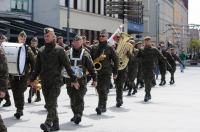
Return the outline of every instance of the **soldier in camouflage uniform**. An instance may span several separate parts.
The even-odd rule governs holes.
[[[151,93],[152,81],[154,77],[154,71],[153,71],[155,67],[156,59],[160,60],[161,61],[166,61],[164,57],[156,48],[152,47],[151,41],[151,37],[148,37],[148,36],[144,38],[144,49],[140,50],[138,54],[138,56],[141,60],[142,66],[142,72],[144,79],[145,86],[145,90],[146,94],[145,93],[144,101],[146,102],[151,99]]]
[[[83,41],[81,36],[77,35],[77,37],[76,35],[72,44],[73,49],[72,47],[71,49],[67,51],[67,54],[71,62],[71,64],[76,76],[78,77],[78,81],[80,85],[80,89],[76,89],[70,85],[71,83],[71,82],[70,78],[67,84],[67,91],[70,98],[71,109],[72,109],[74,116],[71,120],[72,121],[76,124],[78,124],[80,123],[84,108],[84,96],[87,90],[87,80],[86,71],[88,70],[93,79],[93,85],[96,86],[96,73],[94,69],[93,62],[90,55],[82,46]]]
[[[115,78],[116,80],[117,75],[118,63],[118,59],[116,54],[113,48],[109,46],[107,42],[108,38],[108,34],[105,29],[100,32],[99,40],[99,44],[97,45],[93,45],[91,48],[91,55],[93,60],[94,60],[104,53],[105,58],[102,60],[100,62],[102,66],[102,68],[101,69],[97,71],[97,87],[96,87],[98,94],[99,99],[98,106],[96,109],[97,114],[99,115],[103,112],[106,112],[106,108],[108,92],[110,87],[111,81],[111,76],[113,72],[113,78]],[[112,68],[112,64],[113,62],[113,66]]]
[[[132,92],[133,96],[136,92],[137,94],[137,88],[134,81],[135,81],[136,78],[138,73],[138,60],[137,55],[139,51],[139,50],[135,48],[135,41],[133,40],[128,41],[133,45],[133,50],[129,57],[128,68],[128,74],[127,72],[128,80],[128,86],[129,90],[128,92],[128,96],[132,95],[131,94],[132,88],[133,90],[133,94]]]
[[[8,69],[6,57],[5,58],[5,53],[1,46],[0,47],[0,98],[4,98],[5,96],[5,92],[7,91],[8,75]],[[7,132],[7,128],[5,126],[1,117],[1,114],[0,117],[0,132]]]
[[[62,77],[61,72],[64,66],[72,81],[71,86],[77,88],[79,88],[79,83],[75,80],[77,79],[72,70],[71,67],[69,60],[63,48],[57,44],[56,43],[56,38],[54,30],[51,28],[45,28],[44,31],[44,35],[45,45],[40,48],[37,56],[35,69],[34,70],[33,74],[31,75],[30,82],[31,85],[34,86],[33,82],[40,74],[40,77],[42,85],[42,90],[46,104],[45,103],[46,107],[48,113],[47,116],[45,123],[42,123],[40,126],[41,129],[46,132],[59,130],[59,120],[57,112],[57,99],[60,93],[60,90],[62,82]]]
[[[20,76],[16,76],[10,75],[10,81],[13,94],[15,106],[17,109],[15,114],[14,115],[16,119],[21,119],[19,118],[23,115],[24,103],[24,92],[26,91],[27,87],[27,81],[29,77],[30,73],[32,73],[35,63],[35,60],[34,55],[30,47],[26,44],[25,44],[27,36],[25,32],[23,31],[19,33],[18,39],[18,43],[23,43],[25,45],[26,53],[26,59],[25,70],[24,74]],[[33,67],[31,70],[30,72],[30,67]]]
[[[3,107],[6,107],[11,106],[10,96],[8,90],[8,88],[5,94],[5,97],[1,99],[0,100],[0,104],[1,102],[4,98],[6,102],[5,103],[4,105],[3,103]],[[0,37],[0,47],[2,43],[7,41],[7,37],[5,35],[1,34]]]
[[[32,98],[34,95],[35,93],[36,95],[35,103],[36,102],[42,101],[41,100],[40,93],[40,89],[38,90],[31,87],[30,86],[28,101],[28,103],[31,103],[32,99]],[[37,44],[38,46],[38,41],[37,37],[34,37],[31,41],[31,46],[30,46],[32,51],[33,51],[35,59],[37,58],[38,51]]]

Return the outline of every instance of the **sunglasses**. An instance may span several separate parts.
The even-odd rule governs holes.
[[[107,37],[103,35],[98,36],[104,38],[102,37]]]

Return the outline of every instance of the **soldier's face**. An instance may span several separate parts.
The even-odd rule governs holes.
[[[38,44],[37,42],[32,42],[31,45],[31,47],[36,48]]]
[[[45,43],[50,43],[54,42],[56,37],[54,33],[55,32],[49,32],[45,34],[44,33],[44,37]]]
[[[147,39],[149,40],[145,40],[145,46],[151,46],[151,40]]]
[[[104,42],[107,41],[108,38],[107,35],[103,34],[100,34],[99,39],[100,42]]]
[[[73,48],[78,49],[80,49],[83,43],[83,40],[79,40],[77,41],[73,41],[72,46],[73,44]]]
[[[24,36],[18,36],[18,43],[23,43],[24,45],[26,41],[26,37]]]

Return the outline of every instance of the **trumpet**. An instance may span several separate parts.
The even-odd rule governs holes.
[[[95,71],[96,70],[98,71],[102,69],[102,65],[100,61],[103,61],[106,57],[105,52],[104,54],[104,49],[103,51],[100,55],[100,56],[95,59],[93,64],[94,64]]]

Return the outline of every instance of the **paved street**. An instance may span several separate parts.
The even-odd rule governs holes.
[[[146,103],[143,102],[144,94],[144,89],[140,90],[135,96],[128,97],[126,92],[124,92],[124,105],[120,108],[115,108],[115,89],[112,89],[109,94],[108,103],[108,109],[106,113],[100,116],[96,115],[95,109],[97,105],[97,96],[94,88],[90,87],[89,86],[87,94],[85,98],[85,106],[84,115],[80,124],[81,125],[75,125],[69,121],[71,120],[72,114],[69,103],[69,99],[65,88],[63,86],[61,94],[59,97],[59,105],[58,109],[60,121],[61,132],[71,131],[84,132],[198,132],[200,129],[199,121],[200,123],[200,89],[199,85],[200,81],[200,68],[196,67],[188,67],[184,73],[180,73],[179,67],[175,75],[175,85],[170,86],[168,82],[169,82],[169,72],[167,75],[167,85],[163,87],[157,86],[152,89],[152,99],[150,102]],[[26,103],[24,112],[24,116],[19,120],[14,119],[13,115],[15,111],[14,106],[7,108],[0,108],[0,112],[8,128],[8,132],[40,132],[40,123],[44,122],[46,116],[46,112],[43,106],[44,102],[29,104],[27,102],[27,97],[28,89],[26,95]],[[159,79],[157,83],[159,83]]]

